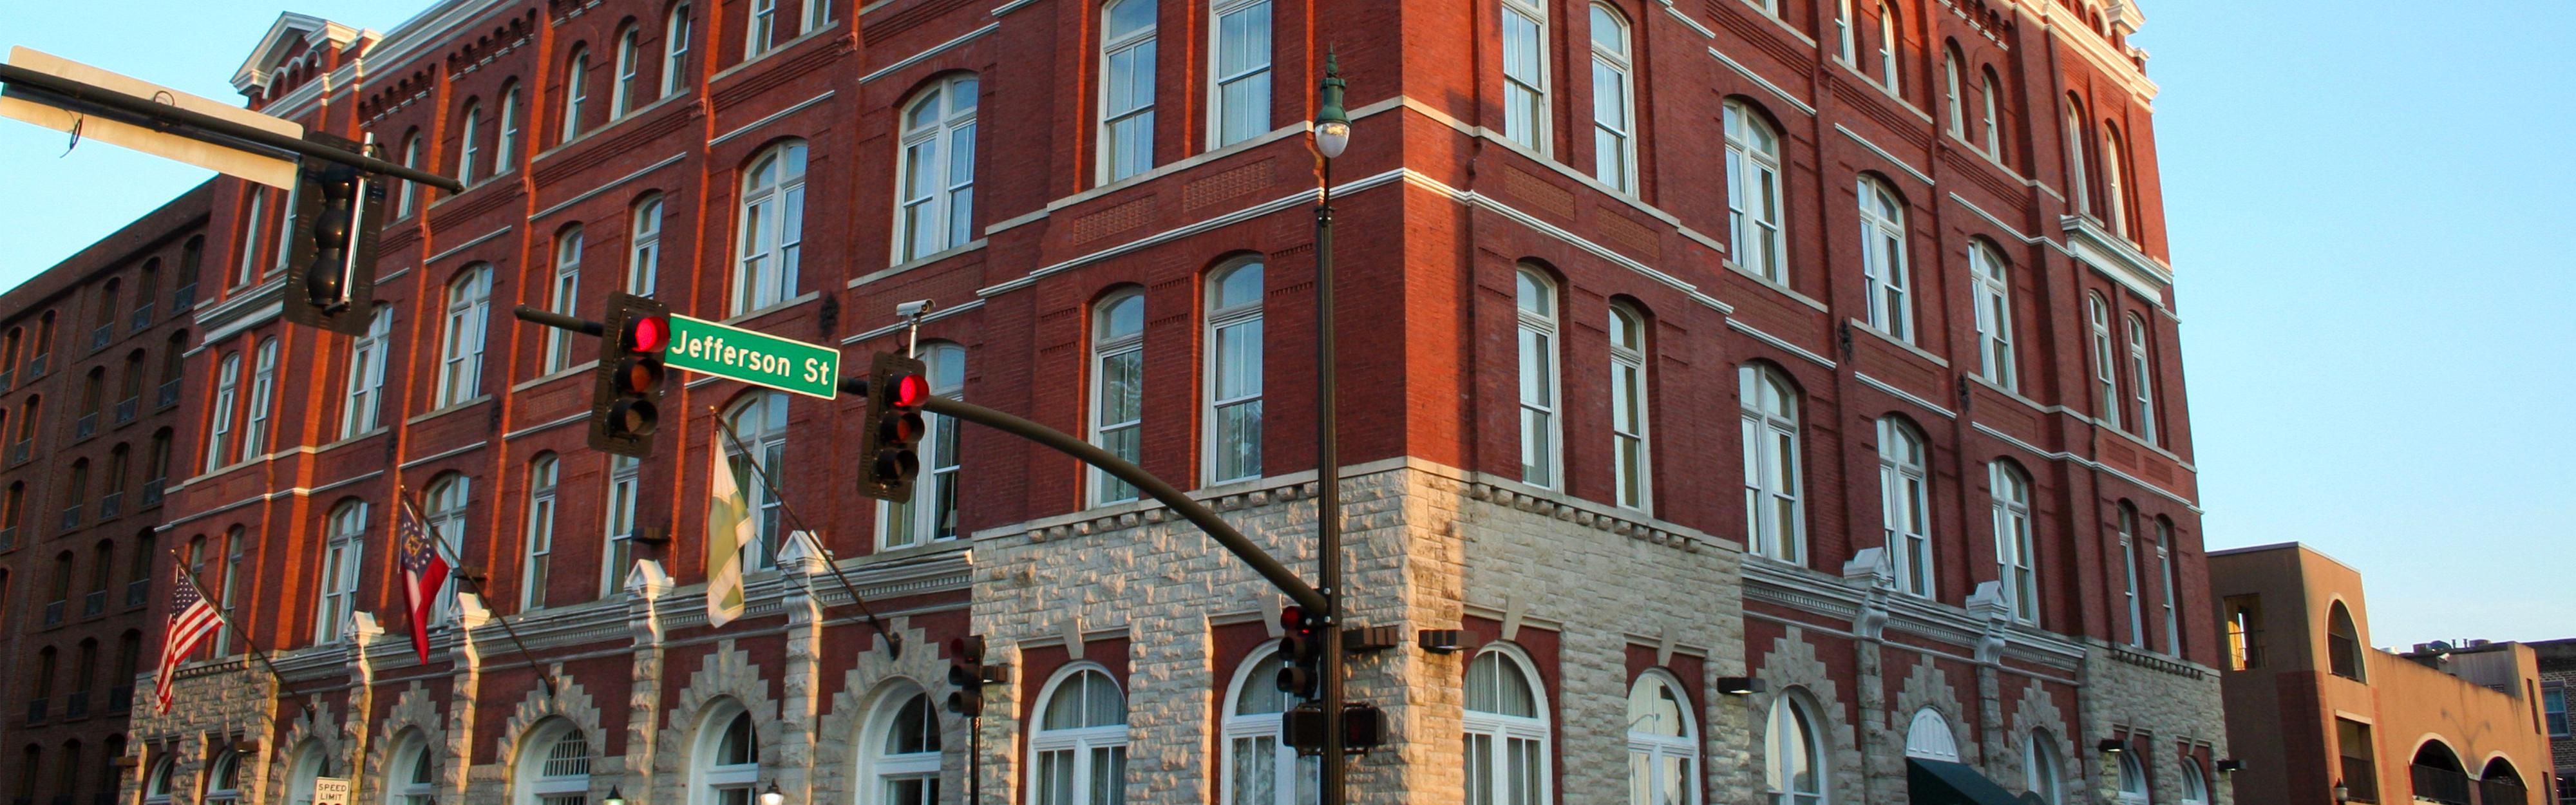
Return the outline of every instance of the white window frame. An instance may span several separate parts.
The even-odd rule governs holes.
[[[885,551],[957,539],[956,521],[959,469],[959,421],[949,416],[925,414],[926,435],[917,442],[921,471],[913,487],[913,500],[901,504],[883,503],[878,504],[878,551]],[[961,401],[966,359],[964,346],[945,341],[923,344],[915,354],[927,366],[925,377],[934,396]]]
[[[1613,504],[1645,512],[1653,511],[1653,479],[1651,436],[1651,390],[1647,357],[1649,346],[1648,319],[1639,311],[1623,303],[1613,303],[1609,309],[1610,394],[1612,447]]]
[[[1898,38],[1896,18],[1892,7],[1882,1],[1878,8],[1880,41],[1879,56],[1881,72],[1880,80],[1884,90],[1891,94],[1901,94],[1901,74],[1900,70],[1901,42]]]
[[[1798,565],[1806,564],[1803,522],[1803,459],[1796,388],[1781,371],[1764,365],[1749,363],[1739,366],[1740,431],[1744,456],[1743,471],[1747,510],[1747,549],[1750,554]],[[1777,407],[1768,403],[1776,398]]]
[[[1815,714],[1818,710],[1808,706],[1793,693],[1785,691],[1774,698],[1766,721],[1763,739],[1764,748],[1766,805],[1824,805],[1832,801],[1831,771],[1822,735],[1823,727]],[[1806,777],[1813,782],[1812,790],[1796,790],[1796,780],[1784,763],[1794,756],[1803,760],[1811,771]]]
[[[2125,172],[2121,140],[2116,128],[2105,123],[2101,160],[2101,180],[2104,186],[2104,215],[2114,234],[2125,239],[2131,238],[2125,195]]]
[[[257,242],[264,223],[266,200],[270,192],[266,187],[253,187],[248,191],[249,201],[242,229],[241,254],[232,283],[236,287],[249,285],[257,274]],[[470,132],[471,122],[469,118],[468,127]]]
[[[576,224],[560,232],[555,239],[552,279],[549,285],[548,310],[561,315],[577,316],[584,230]],[[575,340],[571,331],[548,327],[541,375],[550,375],[564,370],[574,365]]]
[[[1865,176],[1859,180],[1860,225],[1862,237],[1861,252],[1868,296],[1869,326],[1908,344],[1916,342],[1912,307],[1904,203],[1893,191],[1873,178]]]
[[[1491,656],[1499,664],[1495,667],[1519,674],[1529,689],[1535,716],[1526,717],[1476,710],[1471,704],[1462,711],[1461,724],[1467,746],[1464,770],[1467,801],[1497,805],[1548,805],[1553,801],[1552,712],[1541,676],[1528,656],[1516,645],[1498,642],[1486,645],[1468,665],[1466,700],[1472,701],[1477,683],[1477,665]],[[1513,799],[1509,783],[1515,779],[1535,781],[1523,798]],[[1480,737],[1486,741],[1489,749],[1480,762],[1473,747]],[[1479,769],[1491,776],[1479,780]]]
[[[1547,45],[1550,40],[1548,13],[1544,6],[1530,0],[1500,0],[1502,13],[1501,42],[1504,119],[1501,129],[1505,139],[1519,144],[1543,156],[1550,154],[1552,142],[1549,132],[1551,108]]]
[[[661,95],[667,97],[681,92],[686,86],[683,82],[687,65],[686,61],[689,50],[692,22],[689,16],[690,7],[687,2],[675,4],[666,19],[664,49],[661,82]]]
[[[744,494],[754,525],[754,542],[744,547],[744,568],[773,568],[788,531],[784,518],[785,502],[773,495],[763,477],[775,479],[784,469],[789,432],[788,399],[784,392],[760,390],[745,395],[724,411],[724,417],[735,433],[735,439],[727,439],[725,449],[728,465],[734,470],[738,487]],[[759,473],[739,464],[747,460],[758,462]],[[747,456],[744,448],[757,452]]]
[[[1974,292],[1975,315],[1981,376],[2009,391],[2018,391],[2017,359],[2013,349],[2012,299],[2007,266],[1998,251],[1982,239],[1972,239],[1968,249],[1968,261]]]
[[[2116,755],[2115,768],[2116,802],[2122,805],[2147,805],[2151,800],[2148,780],[2142,765],[2131,752],[2123,752]]]
[[[225,354],[220,364],[218,383],[211,414],[204,472],[211,473],[225,466],[224,456],[230,437],[237,399],[242,360],[237,351]],[[23,424],[32,420],[22,415]],[[26,430],[26,425],[22,424],[21,431]]]
[[[142,784],[142,797],[141,801],[143,805],[168,805],[172,799],[172,784],[175,771],[175,760],[166,754],[148,766]]]
[[[554,544],[559,484],[561,477],[561,459],[556,453],[546,452],[538,455],[530,463],[528,477],[529,491],[525,514],[522,569],[520,577],[520,612],[539,609],[546,606]]]
[[[2122,556],[2126,585],[2123,591],[2129,626],[2129,645],[2144,650],[2150,644],[2146,636],[2138,552],[2136,545],[2139,516],[2134,508],[2123,502],[2118,508],[2117,516],[2118,541]]]
[[[686,805],[727,805],[724,792],[739,791],[743,794],[736,802],[745,805],[756,801],[755,791],[761,775],[759,723],[740,702],[727,698],[701,718],[692,742]],[[750,762],[727,764],[719,762],[725,736],[736,718],[749,719],[751,723],[746,731]]]
[[[396,192],[397,202],[394,219],[399,220],[407,218],[415,212],[420,184],[408,181],[401,181]],[[408,168],[419,169],[423,155],[423,146],[420,134],[415,130],[407,135],[402,152],[402,164]]]
[[[820,29],[830,22],[831,0],[807,0],[803,6],[800,32],[808,32]]]
[[[502,94],[502,102],[498,122],[499,126],[498,137],[494,150],[494,165],[490,176],[497,177],[509,174],[515,169],[521,125],[521,107],[520,88],[514,83],[507,86]]]
[[[2181,775],[2180,782],[2182,793],[2180,805],[2211,805],[2212,800],[2206,776],[2196,758],[2186,755],[2181,760]]]
[[[597,758],[587,736],[564,718],[551,718],[532,728],[520,742],[515,767],[512,805],[582,805],[587,801],[593,765]],[[563,757],[565,747],[577,748],[581,754],[573,757]]]
[[[460,140],[459,159],[456,178],[461,185],[471,187],[484,178],[475,172],[482,151],[478,139],[481,117],[479,103],[475,100],[469,100],[466,104],[460,129]],[[406,187],[412,187],[411,183],[406,182]]]
[[[1151,169],[1155,163],[1153,152],[1154,136],[1158,18],[1132,30],[1110,33],[1109,28],[1114,12],[1129,4],[1142,3],[1158,13],[1155,0],[1112,0],[1102,5],[1099,15],[1102,40],[1099,47],[1097,185],[1111,184]],[[1123,83],[1127,105],[1116,105],[1119,93],[1112,88]]]
[[[1516,341],[1518,348],[1519,423],[1521,482],[1544,489],[1560,489],[1563,483],[1563,441],[1561,420],[1561,348],[1559,342],[1560,290],[1553,279],[1534,267],[1523,265],[1516,269]]]
[[[328,516],[327,540],[321,566],[314,634],[315,644],[334,643],[344,638],[347,618],[354,610],[360,577],[369,507],[364,501],[347,500],[332,509]]]
[[[1927,706],[1919,709],[1912,715],[1907,731],[1905,757],[1952,762],[1962,762],[1956,732],[1947,716],[1936,708]]]
[[[432,480],[425,495],[426,509],[423,513],[432,532],[429,536],[434,550],[454,564],[458,558],[452,553],[466,543],[471,503],[471,477],[459,472],[451,472]],[[451,573],[432,599],[432,628],[444,625],[454,605],[454,592],[459,580]]]
[[[2084,128],[2081,107],[2070,103],[2066,113],[2066,142],[2069,177],[2069,189],[2068,198],[2077,214],[2089,216],[2093,214],[2089,192],[2086,161]]]
[[[426,736],[417,730],[408,730],[397,738],[394,749],[388,756],[391,761],[385,766],[385,805],[430,805],[435,802],[436,755],[430,746]],[[424,763],[429,774],[421,774]],[[418,779],[425,776],[431,779]]]
[[[625,287],[628,293],[648,297],[656,294],[664,204],[664,196],[659,193],[651,193],[636,201],[630,216],[630,243]]]
[[[939,707],[921,686],[903,679],[880,695],[857,739],[858,775],[858,805],[928,805],[939,800],[942,755]],[[927,722],[924,734],[928,747],[924,752],[890,753],[886,747],[906,712],[917,701]],[[924,800],[908,801],[895,798],[888,789],[892,783],[922,782]]]
[[[578,138],[583,131],[581,127],[587,104],[588,54],[586,48],[577,48],[568,61],[566,76],[564,117],[561,126],[561,142],[568,143]]]
[[[2570,734],[2569,693],[2565,683],[2549,682],[2542,685],[2543,732],[2553,739],[2564,738]],[[2557,705],[2552,709],[2549,703],[2554,696]]]
[[[2131,394],[2135,407],[2135,432],[2150,445],[2157,444],[2159,440],[2156,424],[2154,393],[2154,366],[2148,342],[2149,332],[2143,318],[2134,312],[2125,317],[2128,359],[2131,376]]]
[[[1784,228],[1782,175],[1778,134],[1767,120],[1742,101],[1730,99],[1723,105],[1726,148],[1730,234],[1730,244],[1737,265],[1784,287],[1789,281]]]
[[[262,340],[255,349],[255,367],[249,393],[246,423],[235,461],[246,462],[265,454],[269,435],[272,410],[274,406],[280,347],[277,339],[272,336]]]
[[[1032,805],[1111,805],[1091,800],[1090,794],[1095,785],[1093,777],[1099,770],[1093,764],[1095,749],[1108,754],[1117,768],[1124,769],[1130,740],[1125,691],[1105,667],[1088,661],[1069,664],[1050,677],[1031,712],[1033,728],[1028,737],[1028,802]],[[1056,695],[1062,692],[1064,684],[1094,673],[1120,698],[1120,718],[1117,724],[1061,728],[1049,726],[1046,717]],[[1062,755],[1070,765],[1069,796],[1062,802],[1054,800],[1043,776],[1049,767],[1047,755]],[[1123,778],[1107,784],[1124,786]],[[1123,792],[1111,802],[1124,802]]]
[[[340,437],[347,440],[380,429],[381,398],[394,313],[392,304],[379,303],[373,310],[366,333],[351,342]]]
[[[749,0],[746,25],[746,43],[743,60],[748,62],[771,50],[775,44],[777,0]]]
[[[1142,438],[1144,299],[1141,290],[1129,289],[1110,294],[1094,306],[1090,370],[1089,441],[1133,463],[1141,459]],[[1132,368],[1122,368],[1138,376],[1134,388],[1135,417],[1109,420],[1111,386],[1105,381],[1113,362],[1132,363]],[[1136,500],[1139,494],[1136,488],[1095,467],[1088,470],[1090,505],[1097,506]],[[1121,305],[1136,304],[1135,331],[1118,334],[1110,329]],[[1128,438],[1134,443],[1123,447],[1112,444],[1112,438]]]
[[[2181,656],[2181,637],[2177,607],[2177,575],[2173,554],[2175,549],[2173,528],[2168,520],[2160,517],[2154,520],[2157,537],[2155,552],[2160,569],[2162,594],[2159,599],[2164,629],[2166,655],[2178,658]]]
[[[764,150],[743,173],[743,193],[737,217],[736,255],[728,314],[738,316],[780,305],[797,296],[807,161],[807,142],[789,139]]]
[[[1884,543],[1889,554],[1899,592],[1931,599],[1937,596],[1937,553],[1930,534],[1932,491],[1927,470],[1929,445],[1921,430],[1892,415],[1877,420],[1877,446]]]
[[[2089,293],[2087,312],[2090,330],[2092,348],[2095,414],[2103,425],[2116,429],[2121,426],[2121,401],[2118,394],[2116,376],[2117,370],[2107,301],[2099,292]]]
[[[1229,805],[1298,805],[1313,801],[1312,793],[1320,790],[1320,757],[1300,757],[1294,748],[1284,742],[1282,712],[1303,700],[1288,692],[1276,692],[1275,673],[1262,673],[1283,667],[1275,640],[1254,650],[1237,668],[1225,695],[1220,728],[1223,759],[1219,802]],[[1283,710],[1246,712],[1243,706],[1247,695],[1275,693]],[[1245,773],[1267,766],[1267,791],[1248,786]],[[1280,785],[1285,780],[1295,785]]]
[[[1945,116],[1950,134],[1962,137],[1966,136],[1965,111],[1963,101],[1963,86],[1959,54],[1955,48],[1945,48],[1944,61]]]
[[[2053,744],[2054,738],[2044,730],[2038,730],[2025,737],[2023,745],[2024,773],[2024,791],[2038,794],[2042,799],[2042,805],[2063,805],[2064,796],[2063,771]]]
[[[916,94],[898,116],[901,133],[896,172],[896,212],[893,263],[906,263],[973,242],[972,217],[980,80],[975,73],[962,73],[948,77]],[[932,111],[928,120],[916,123],[916,118],[922,111]]]
[[[641,490],[641,461],[627,456],[611,456],[606,500],[604,504],[603,545],[599,597],[606,598],[622,592],[626,574],[632,563],[633,536],[637,505]]]
[[[1272,0],[1211,0],[1210,36],[1208,146],[1212,150],[1257,137],[1271,129],[1271,86],[1274,36]],[[1228,91],[1240,88],[1240,97],[1230,96]],[[1229,31],[1228,26],[1237,26],[1240,31]],[[1229,42],[1229,33],[1239,35]]]
[[[1857,45],[1853,4],[1853,0],[1838,0],[1837,13],[1834,21],[1839,48],[1838,59],[1847,66],[1857,66]]]
[[[2018,622],[2037,625],[2039,617],[2039,594],[2036,577],[2035,547],[2032,532],[2031,509],[2032,489],[2028,476],[2013,464],[1998,460],[1989,463],[1989,487],[1991,491],[1993,525],[2001,590],[2011,617]]]
[[[239,753],[226,749],[219,753],[206,767],[200,802],[204,805],[239,805],[243,800],[241,757]]]
[[[1590,48],[1592,68],[1593,119],[1595,178],[1617,191],[1634,195],[1639,191],[1637,155],[1632,28],[1622,14],[1606,4],[1596,2],[1589,5]],[[1605,20],[1614,39],[1605,43]]]
[[[614,53],[611,113],[613,119],[622,118],[634,111],[639,96],[636,85],[640,74],[640,29],[631,22],[619,31]]]
[[[1987,153],[1998,160],[2002,159],[2000,128],[2000,95],[2003,90],[1990,69],[1980,71],[1984,90],[1982,94],[1982,142]]]
[[[442,329],[442,359],[436,399],[438,409],[465,403],[480,396],[482,370],[489,315],[489,299],[493,269],[488,264],[478,263],[465,268],[447,287],[447,306]]]
[[[1631,685],[1627,700],[1627,730],[1625,736],[1630,769],[1631,805],[1697,805],[1701,800],[1701,756],[1693,701],[1678,678],[1662,668],[1644,670]],[[1640,703],[1657,690],[1671,694],[1671,700],[1677,704],[1678,721],[1672,734],[1638,728],[1656,717],[1651,710],[1641,710]],[[1678,764],[1677,774],[1671,766]]]
[[[1204,358],[1203,467],[1207,486],[1261,477],[1264,397],[1266,264],[1259,258],[1248,258],[1211,272],[1206,283],[1206,314],[1202,339]],[[1250,300],[1227,305],[1224,295],[1230,283],[1248,273],[1252,283]],[[1240,433],[1227,426],[1227,413],[1248,409],[1250,427]],[[1226,472],[1228,454],[1250,458],[1234,472]],[[1228,354],[1232,346],[1248,346],[1248,353]]]

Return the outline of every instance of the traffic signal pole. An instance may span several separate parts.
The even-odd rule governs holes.
[[[251,146],[335,162],[368,172],[396,177],[452,192],[460,192],[465,188],[457,180],[344,149],[281,134],[70,79],[6,64],[0,64],[0,82],[53,97],[43,102],[75,111],[119,118],[233,149]]]

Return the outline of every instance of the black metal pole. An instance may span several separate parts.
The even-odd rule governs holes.
[[[68,105],[39,97],[27,99],[80,111],[74,103],[138,118],[140,122],[184,136],[236,149],[245,144],[331,161],[379,174],[391,176],[453,192],[461,192],[465,186],[451,178],[318,143],[284,135],[167,104],[12,65],[0,64],[0,81],[70,101]]]
[[[1340,607],[1342,598],[1336,388],[1336,321],[1332,243],[1333,221],[1330,178],[1332,159],[1327,157],[1322,160],[1320,202],[1316,209],[1317,409],[1318,450],[1317,545],[1318,582],[1324,598],[1320,692],[1324,726],[1321,766],[1320,805],[1343,805],[1347,800],[1348,757],[1345,753],[1345,656]]]
[[[513,311],[514,316],[520,320],[551,327],[573,331],[587,335],[604,337],[605,327],[603,323],[556,313],[526,305],[517,305]]]

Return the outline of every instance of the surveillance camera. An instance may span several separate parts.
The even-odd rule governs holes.
[[[896,308],[899,315],[908,318],[918,317],[926,314],[931,311],[935,304],[932,300],[924,299],[899,303]]]

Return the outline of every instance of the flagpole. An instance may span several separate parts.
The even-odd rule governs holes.
[[[558,694],[553,674],[528,650],[506,617],[496,615],[493,620],[500,625],[517,650],[528,663],[528,668],[537,672],[550,700]],[[423,525],[423,529],[435,546],[444,549],[458,558],[461,566],[463,557],[461,551],[447,544],[436,523],[422,515],[412,503],[406,486],[397,484],[398,503],[411,511],[410,515]],[[459,572],[450,575],[463,579],[474,586],[476,596],[488,600],[486,589],[478,578],[472,575]]]
[[[289,697],[301,696],[270,660],[265,651],[253,640],[248,632],[234,623],[225,608],[226,602],[206,594],[204,587],[187,565],[186,559],[174,548],[168,550],[185,581],[196,591],[202,600],[216,603],[208,607],[227,628],[239,636],[254,658],[258,660]]]
[[[796,530],[805,532],[816,549],[822,553],[828,567],[870,625],[888,645],[890,656],[899,660],[903,644],[900,637],[888,631],[846,576],[835,555],[801,519],[757,459],[725,420],[720,411],[713,406],[708,406],[718,427],[735,449],[745,455],[746,461],[773,499],[778,500],[787,518],[791,520]]]

